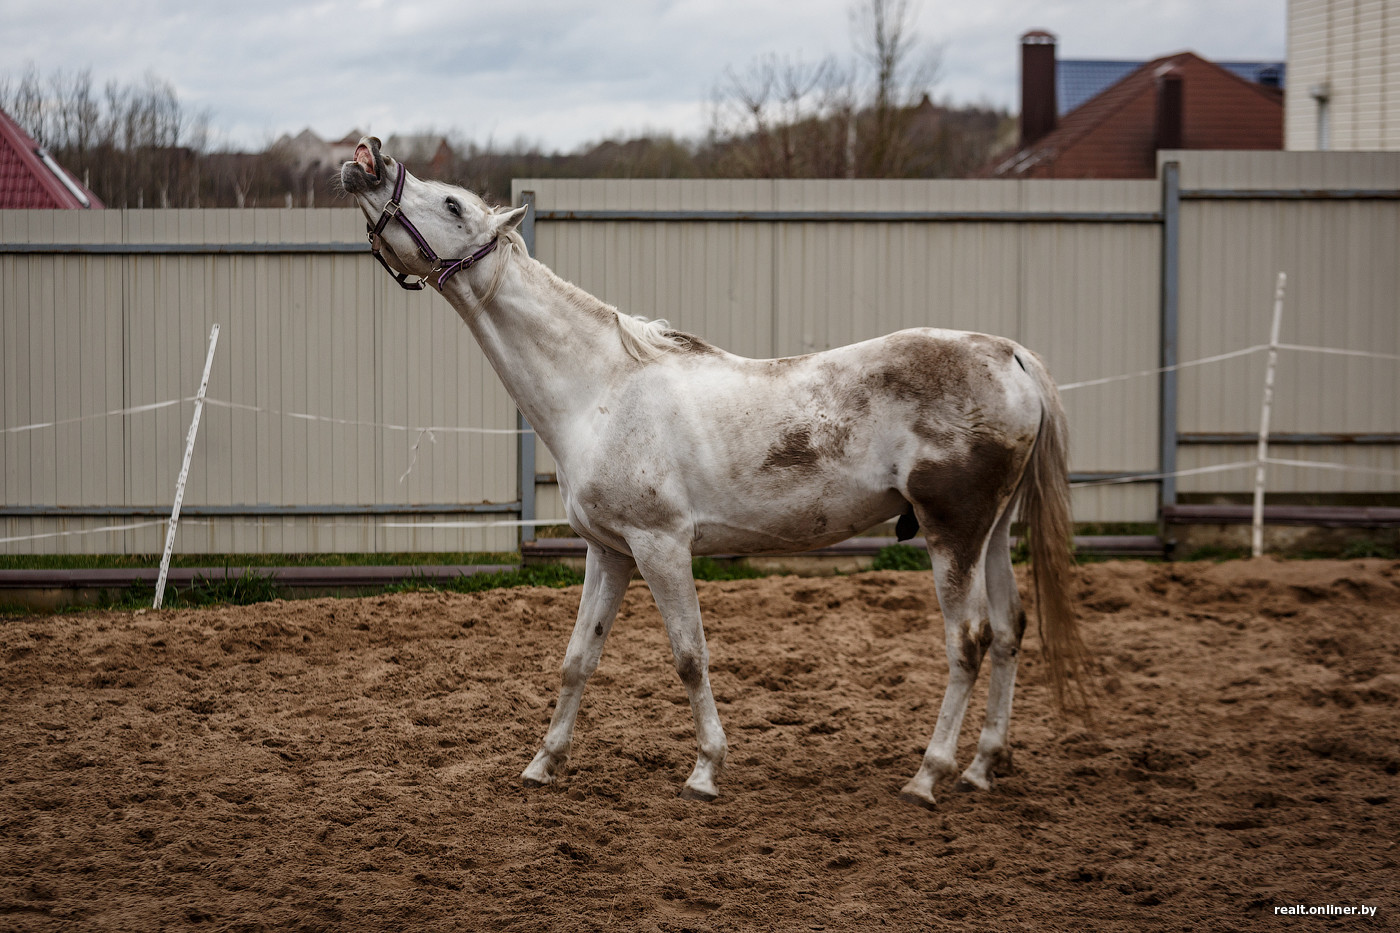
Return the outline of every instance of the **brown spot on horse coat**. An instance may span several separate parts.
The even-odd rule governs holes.
[[[810,471],[816,468],[820,453],[812,446],[810,426],[803,425],[785,430],[778,443],[770,448],[762,466],[764,470],[781,469],[791,469],[801,471]]]
[[[967,409],[967,402],[990,398],[987,393],[999,384],[998,371],[1012,359],[1012,343],[989,337],[986,341],[952,341],[919,335],[910,335],[891,345],[887,361],[864,378],[866,391],[900,399],[911,406],[915,415],[914,433],[940,446],[948,446],[955,440],[947,425],[975,423],[978,419],[978,408]]]
[[[716,347],[699,337],[688,333],[672,330],[666,330],[664,335],[677,341],[674,348],[677,352],[698,355],[708,355],[720,352]]]
[[[981,349],[990,357],[1004,363],[1010,361],[1014,355],[1015,345],[1012,341],[1006,338],[992,335],[977,333],[963,334],[963,341]]]
[[[1009,494],[1017,478],[1015,451],[1003,443],[984,437],[973,437],[963,457],[940,460],[923,460],[913,466],[907,480],[908,496],[915,506],[920,522],[929,533],[930,544],[950,555],[957,577],[962,578],[978,561],[987,537],[997,517],[998,508]]]
[[[676,664],[678,674],[683,684],[689,688],[696,688],[701,682],[704,675],[704,665],[697,655],[687,654],[678,658]]]
[[[992,640],[992,632],[989,622],[983,621],[975,638],[971,632],[971,626],[964,625],[960,633],[960,647],[959,662],[968,672],[975,673],[979,668],[983,657]]]

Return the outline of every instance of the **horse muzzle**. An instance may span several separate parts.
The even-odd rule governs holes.
[[[357,146],[352,160],[343,164],[341,172],[341,182],[346,192],[353,194],[375,189],[384,184],[386,173],[385,159],[380,150],[381,142],[377,137],[362,137]]]

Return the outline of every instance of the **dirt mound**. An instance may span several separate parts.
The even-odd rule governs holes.
[[[559,787],[526,791],[517,779],[544,734],[579,591],[540,589],[291,602],[215,610],[29,618],[0,627],[0,928],[22,930],[500,929],[751,930],[868,929],[1279,929],[1275,906],[1376,906],[1377,918],[1309,918],[1309,928],[1400,927],[1400,776],[1400,563],[1262,561],[1219,564],[1102,563],[1078,568],[1077,595],[1102,668],[1103,702],[1093,723],[1060,722],[1051,710],[1031,622],[1011,729],[1016,769],[989,794],[946,795],[935,813],[900,804],[895,793],[919,765],[946,679],[941,620],[928,574],[894,572],[701,584],[714,688],[732,749],[718,802],[706,805],[676,798],[695,755],[691,718],[655,608],[643,585],[633,584],[581,714],[568,779]],[[970,760],[981,718],[976,699],[960,745],[960,763]]]

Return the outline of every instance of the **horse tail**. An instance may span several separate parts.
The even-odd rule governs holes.
[[[1066,419],[1059,393],[1043,363],[1033,353],[1017,354],[1017,358],[1035,381],[1042,408],[1040,428],[1019,491],[1020,514],[1026,528],[1043,655],[1055,705],[1062,712],[1087,717],[1091,710],[1094,690],[1089,653],[1079,633],[1077,613],[1070,590],[1073,581],[1072,526],[1067,455],[1068,436]]]

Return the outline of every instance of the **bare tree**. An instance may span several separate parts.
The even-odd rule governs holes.
[[[858,59],[871,71],[871,103],[860,156],[860,171],[875,178],[904,175],[911,155],[908,136],[912,108],[928,93],[936,79],[941,57],[939,50],[924,48],[913,30],[918,7],[911,7],[910,0],[862,0],[850,10],[853,40]]]
[[[31,63],[16,81],[7,77],[0,84],[0,105],[63,164],[85,180],[110,207],[143,206],[148,191],[158,206],[199,206],[201,185],[200,154],[206,145],[209,119],[206,112],[191,112],[181,104],[172,84],[150,73],[142,82],[128,86],[110,80],[99,95],[94,89],[91,73],[85,69],[71,74],[56,70],[45,80]]]
[[[844,174],[846,126],[853,120],[854,98],[850,73],[831,56],[814,63],[795,58],[785,59],[769,55],[757,60],[741,73],[728,68],[724,81],[716,87],[712,100],[711,145],[722,153],[717,161],[733,174],[754,177],[808,177]]]
[[[731,174],[766,177],[900,177],[929,171],[930,159],[917,157],[918,139],[930,136],[927,126],[914,133],[916,120],[933,118],[935,108],[925,101],[938,73],[939,53],[920,39],[915,29],[916,9],[910,0],[858,0],[849,10],[854,57],[849,67],[829,57],[814,64],[770,55],[759,59],[742,72],[729,69],[713,94],[710,140],[719,167]]]

